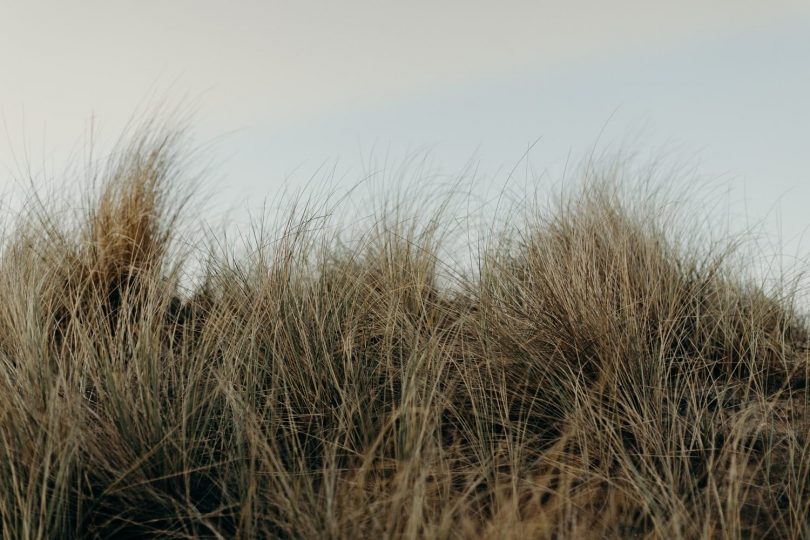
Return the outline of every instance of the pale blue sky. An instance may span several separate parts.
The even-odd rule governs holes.
[[[363,172],[362,156],[387,149],[395,159],[416,148],[432,148],[435,163],[451,174],[474,156],[484,179],[489,175],[499,187],[528,144],[540,138],[529,158],[553,180],[570,152],[582,156],[598,138],[602,149],[624,148],[696,164],[703,176],[731,187],[730,209],[740,222],[764,219],[768,234],[782,233],[785,251],[810,251],[810,242],[797,242],[810,223],[805,207],[810,195],[810,5],[806,1],[690,0],[679,2],[620,1],[526,2],[237,2],[191,1],[114,3],[97,1],[17,3],[0,0],[0,110],[9,137],[0,137],[0,171],[15,167],[11,150],[58,170],[94,115],[102,141],[113,139],[124,123],[153,94],[179,102],[191,95],[197,105],[196,132],[201,140],[213,140],[219,208],[253,206],[285,187],[296,190],[324,160],[338,160],[339,185],[351,186]]]

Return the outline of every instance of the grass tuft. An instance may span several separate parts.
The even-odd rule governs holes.
[[[149,129],[113,155],[83,210],[68,220],[63,209],[35,200],[3,234],[0,261],[0,533],[3,538],[561,538],[604,537],[684,538],[803,538],[810,535],[810,416],[808,409],[808,322],[798,305],[796,284],[766,289],[747,278],[745,257],[734,252],[734,240],[701,245],[695,232],[678,227],[662,193],[621,183],[614,171],[565,190],[552,204],[534,207],[517,225],[503,226],[475,256],[476,273],[450,272],[442,256],[448,240],[446,205],[427,216],[388,204],[374,223],[342,233],[317,211],[298,210],[276,231],[257,226],[250,241],[210,252],[193,291],[180,286],[189,263],[176,246],[203,244],[180,233],[184,207],[179,135]]]

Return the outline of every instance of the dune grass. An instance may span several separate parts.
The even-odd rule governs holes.
[[[295,214],[278,230],[258,230],[243,249],[210,250],[193,291],[181,286],[190,249],[178,221],[185,214],[175,134],[146,130],[113,156],[80,212],[67,217],[52,204],[33,203],[3,231],[0,276],[0,536],[7,538],[603,538],[810,538],[810,416],[808,412],[808,324],[790,284],[765,290],[745,278],[745,260],[731,254],[731,242],[702,245],[687,231],[675,229],[661,195],[650,189],[624,190],[614,171],[588,180],[494,234],[475,256],[475,273],[446,273],[441,254],[447,231],[441,212],[409,221],[390,208],[366,229],[347,234],[317,224],[306,210]]]

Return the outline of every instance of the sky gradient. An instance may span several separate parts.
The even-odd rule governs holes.
[[[137,2],[0,2],[0,112],[5,129],[0,138],[0,167],[7,185],[23,160],[57,173],[80,144],[92,117],[100,146],[115,139],[127,120],[156,100],[193,103],[196,140],[212,143],[219,207],[249,207],[283,189],[299,188],[322,163],[337,164],[337,177],[349,187],[362,175],[369,154],[384,152],[403,157],[415,149],[431,148],[436,163],[451,174],[473,159],[481,171],[481,192],[504,183],[506,174],[535,140],[529,157],[533,167],[553,180],[569,156],[582,156],[596,144],[602,149],[624,149],[694,164],[704,179],[729,185],[729,207],[737,224],[763,222],[765,229],[788,254],[810,252],[806,234],[810,185],[810,5],[807,1],[689,0],[673,3],[632,1],[510,2],[215,2],[209,1]]]

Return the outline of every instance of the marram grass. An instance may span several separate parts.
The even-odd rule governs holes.
[[[3,231],[0,278],[0,537],[27,539],[66,538],[804,538],[810,537],[810,415],[808,411],[808,324],[789,285],[764,290],[745,279],[743,263],[719,243],[702,248],[674,230],[655,192],[624,190],[615,179],[591,178],[521,224],[506,226],[472,256],[475,273],[446,275],[441,257],[445,223],[438,219],[402,220],[397,207],[349,238],[297,214],[280,231],[258,231],[249,250],[210,250],[193,291],[180,285],[187,261],[179,247],[191,241],[182,234],[175,137],[151,131],[114,155],[78,219],[68,219],[46,204],[32,204]]]

